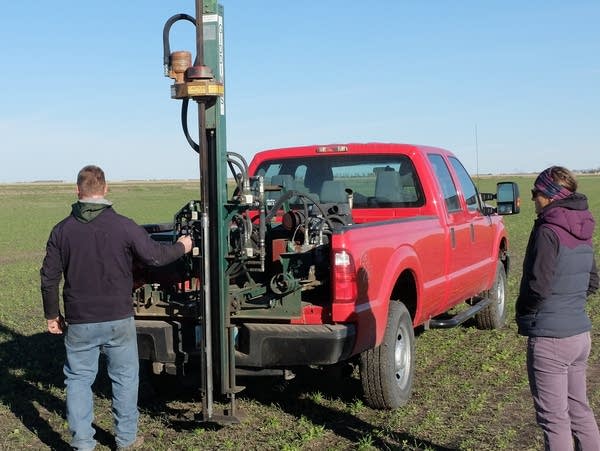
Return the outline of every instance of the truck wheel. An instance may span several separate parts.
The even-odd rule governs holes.
[[[507,280],[504,266],[500,260],[497,264],[496,277],[493,286],[486,294],[492,299],[492,303],[475,316],[476,326],[481,329],[495,329],[502,328],[505,324],[506,308],[505,301],[507,289]]]
[[[377,409],[394,409],[403,405],[408,401],[411,393],[414,374],[414,333],[412,321],[409,311],[400,301],[390,301],[388,320],[383,340],[380,346],[363,352],[360,359],[360,375],[366,402],[370,406]]]

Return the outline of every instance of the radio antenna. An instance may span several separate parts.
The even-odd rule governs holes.
[[[476,169],[477,187],[479,191],[479,186],[480,178],[479,173],[478,152],[478,133],[477,124],[475,124],[474,132],[475,136],[475,149],[476,165]]]

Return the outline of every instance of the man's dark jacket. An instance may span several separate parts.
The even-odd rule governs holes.
[[[516,305],[516,317],[520,335],[562,338],[579,334],[591,330],[591,323],[585,310],[586,298],[598,289],[599,282],[592,242],[594,227],[594,220],[588,208],[587,198],[583,194],[575,193],[567,198],[553,201],[542,210],[535,222],[529,240],[524,260],[520,290]]]
[[[101,200],[97,202],[78,202],[73,204],[72,213],[53,228],[47,244],[46,254],[41,271],[41,287],[45,318],[52,319],[59,317],[59,284],[64,273],[63,297],[66,322],[74,324],[102,322],[122,319],[133,316],[132,290],[133,286],[132,266],[134,257],[146,265],[161,266],[170,263],[184,255],[184,246],[181,242],[174,245],[163,245],[151,239],[146,231],[130,219],[116,213],[107,201]]]

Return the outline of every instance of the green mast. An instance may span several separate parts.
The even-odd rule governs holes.
[[[239,390],[235,385],[235,363],[234,334],[230,324],[227,291],[226,262],[228,227],[226,206],[227,200],[227,163],[224,85],[224,36],[223,7],[214,0],[195,0],[196,17],[180,13],[168,19],[163,32],[166,75],[176,80],[171,89],[171,98],[182,100],[182,125],[186,139],[199,156],[200,188],[199,215],[196,227],[201,242],[195,243],[198,260],[197,275],[202,284],[197,331],[202,357],[201,389],[202,390],[202,421],[236,421],[235,394]],[[181,51],[170,53],[168,38],[170,28],[177,20],[186,20],[196,25],[196,55],[192,65],[190,52]],[[194,142],[189,133],[187,121],[188,105],[190,100],[196,101],[198,108],[198,143]],[[213,410],[213,396],[215,388],[215,375],[219,382],[220,393],[228,396],[231,405],[222,415],[214,415]]]

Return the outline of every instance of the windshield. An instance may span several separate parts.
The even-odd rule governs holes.
[[[266,183],[282,185],[286,191],[293,190],[309,194],[323,202],[331,202],[332,184],[327,181],[337,182],[337,186],[352,190],[354,208],[421,207],[424,203],[424,195],[411,159],[404,155],[343,155],[338,156],[316,157],[306,157],[266,161],[257,169],[257,175],[264,175]]]

